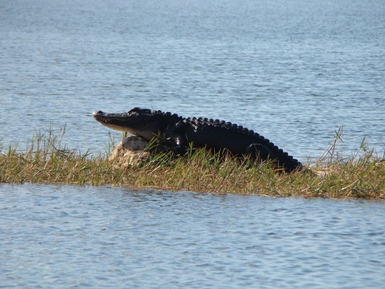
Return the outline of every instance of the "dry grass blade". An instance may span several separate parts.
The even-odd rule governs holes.
[[[342,143],[343,126],[342,126],[335,132],[335,136],[332,142],[322,155],[320,156],[318,160],[316,160],[315,165],[316,166],[323,163],[332,163],[336,156],[336,150],[337,144],[340,140]]]

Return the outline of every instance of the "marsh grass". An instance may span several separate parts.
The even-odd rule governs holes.
[[[287,174],[278,172],[268,163],[255,165],[249,160],[242,160],[211,153],[203,149],[196,150],[190,149],[187,156],[176,158],[170,153],[163,153],[151,156],[149,161],[139,165],[127,168],[120,168],[114,165],[107,157],[111,149],[111,145],[106,146],[106,155],[92,156],[89,151],[82,153],[71,150],[62,144],[63,135],[57,137],[50,132],[35,135],[28,148],[21,153],[17,145],[5,147],[0,146],[0,182],[17,184],[24,183],[48,183],[102,186],[124,186],[141,189],[148,188],[178,191],[183,190],[205,192],[247,194],[254,194],[278,197],[291,197],[353,198],[366,199],[385,199],[385,163],[382,158],[375,155],[374,151],[369,149],[364,139],[358,151],[347,158],[336,151],[337,143],[341,141],[342,131],[341,127],[330,146],[320,158],[312,165],[308,164],[303,171]]]

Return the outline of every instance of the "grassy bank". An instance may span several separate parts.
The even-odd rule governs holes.
[[[80,153],[72,151],[61,145],[61,138],[56,137],[49,133],[35,137],[28,148],[20,152],[16,146],[1,147],[0,158],[0,183],[53,183],[104,186],[104,185],[125,186],[133,188],[150,188],[175,191],[182,190],[205,192],[248,194],[254,194],[281,197],[293,196],[298,197],[345,198],[372,199],[385,199],[385,162],[377,156],[363,143],[355,155],[344,157],[335,152],[336,144],[342,134],[341,130],[337,135],[335,140],[322,156],[313,164],[303,171],[290,174],[277,173],[267,164],[253,166],[248,162],[241,163],[234,159],[222,159],[217,155],[213,155],[204,150],[199,150],[183,158],[172,158],[169,154],[153,156],[148,162],[134,167],[124,168],[117,167],[104,156],[93,157],[88,153]]]

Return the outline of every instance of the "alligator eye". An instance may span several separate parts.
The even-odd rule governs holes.
[[[127,112],[130,113],[135,112],[140,110],[140,108],[139,107],[135,107],[131,109]]]

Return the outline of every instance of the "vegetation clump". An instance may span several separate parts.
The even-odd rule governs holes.
[[[170,153],[162,153],[153,155],[145,162],[130,166],[120,167],[115,165],[106,155],[92,156],[89,151],[82,153],[70,150],[61,144],[61,139],[50,133],[35,136],[29,147],[23,152],[19,152],[16,146],[10,146],[6,149],[0,146],[0,183],[48,183],[71,184],[101,186],[125,186],[135,189],[150,188],[164,190],[180,191],[185,190],[203,192],[250,194],[278,197],[313,197],[330,198],[385,199],[385,161],[373,153],[363,141],[357,153],[349,157],[344,157],[335,151],[337,141],[341,139],[342,129],[337,132],[335,140],[322,156],[312,165],[306,165],[304,170],[288,174],[278,172],[270,163],[253,164],[251,160],[242,160],[211,153],[205,149],[191,150],[187,156],[176,158]]]

